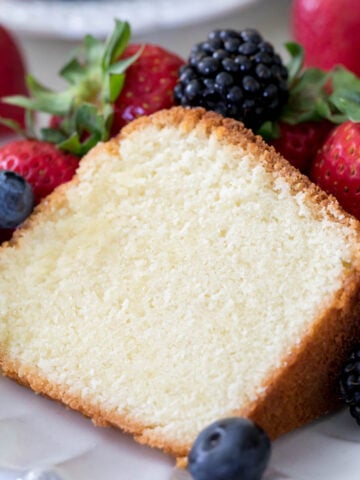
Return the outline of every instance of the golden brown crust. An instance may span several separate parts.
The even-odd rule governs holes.
[[[338,378],[344,361],[351,349],[360,339],[360,333],[357,323],[360,313],[359,273],[355,273],[347,279],[343,290],[339,291],[333,304],[314,324],[311,331],[294,350],[287,360],[287,367],[273,376],[268,382],[266,393],[257,403],[249,408],[248,416],[261,425],[273,439],[332,411],[339,406]]]
[[[155,124],[159,130],[168,126],[178,127],[186,133],[190,133],[195,129],[202,131],[208,136],[212,134],[216,135],[220,142],[229,145],[234,145],[235,149],[240,148],[252,154],[268,172],[273,172],[286,179],[293,194],[304,191],[306,200],[314,215],[323,217],[326,213],[330,219],[351,228],[360,242],[360,223],[353,217],[342,209],[335,197],[327,194],[315,184],[311,182],[307,176],[303,175],[261,138],[248,129],[240,122],[229,118],[225,118],[218,114],[201,108],[192,108],[174,107],[169,110],[162,110],[150,116],[140,117],[125,127],[117,137],[117,141],[121,142],[123,138],[151,124]],[[356,256],[360,257],[358,251]]]
[[[323,216],[325,211],[329,218],[346,226],[355,232],[360,242],[360,223],[352,216],[343,210],[335,198],[327,194],[296,169],[261,138],[248,129],[240,122],[200,108],[192,108],[174,107],[170,109],[159,111],[152,115],[140,117],[123,128],[118,136],[105,143],[98,143],[81,161],[81,169],[87,162],[96,162],[98,153],[105,151],[111,155],[118,155],[118,144],[124,138],[152,124],[160,130],[168,126],[177,127],[188,133],[196,128],[204,131],[207,136],[214,134],[222,142],[244,150],[254,155],[267,171],[276,173],[285,178],[293,193],[305,192],[310,207],[314,214]],[[58,187],[39,204],[33,213],[15,233],[9,242],[4,242],[3,247],[9,243],[13,245],[19,242],[23,232],[34,227],[44,213],[46,216],[51,209],[55,210],[61,207],[62,202],[66,200],[64,192],[79,182],[79,177],[76,173],[71,181]]]
[[[55,212],[65,205],[67,201],[66,196],[66,191],[79,183],[79,168],[71,180],[71,181],[60,185],[37,205],[32,213],[14,233],[10,240],[0,245],[0,252],[9,245],[18,247],[21,245],[23,236],[26,231],[35,228],[37,224],[41,221],[43,215],[46,216],[53,212]],[[115,140],[114,139],[106,143],[99,143],[80,161],[82,169],[85,163],[96,161],[98,153],[105,150],[113,154],[119,149]]]
[[[154,435],[152,432],[152,427],[141,424],[133,419],[131,415],[121,415],[89,401],[73,394],[69,393],[67,386],[55,384],[42,375],[38,368],[31,366],[23,365],[11,360],[0,354],[0,366],[2,374],[16,381],[21,385],[31,388],[34,392],[60,402],[68,407],[81,413],[92,420],[93,424],[100,427],[107,427],[111,426],[119,428],[124,432],[132,434],[137,442],[142,444],[146,444],[154,448],[158,448],[175,457],[186,457],[190,446],[179,442],[178,444],[170,443],[160,435]]]
[[[170,110],[160,112],[150,117],[142,117],[125,127],[117,138],[105,144],[100,144],[82,160],[82,168],[86,168],[86,162],[97,162],[98,153],[104,151],[117,155],[119,142],[134,132],[151,124],[160,130],[170,125],[188,133],[198,128],[207,135],[216,135],[219,141],[253,154],[266,169],[286,179],[293,193],[304,192],[306,199],[315,215],[325,216],[347,228],[350,233],[349,243],[353,246],[353,264],[343,281],[343,285],[331,307],[314,322],[312,331],[294,347],[291,355],[286,360],[287,367],[273,373],[267,382],[264,396],[248,408],[247,414],[256,421],[274,438],[313,419],[335,407],[337,403],[336,382],[340,366],[350,346],[360,338],[360,334],[355,321],[360,312],[360,256],[359,251],[360,227],[357,221],[342,210],[335,199],[327,195],[296,170],[284,159],[240,123],[200,108],[190,109],[176,107]],[[58,400],[92,418],[96,425],[113,425],[133,434],[138,441],[164,450],[180,458],[185,458],[191,445],[180,441],[177,445],[147,427],[138,423],[129,415],[120,415],[68,393],[66,386],[54,385],[41,375],[40,371],[33,366],[20,365],[0,354],[0,364],[5,374],[37,392]],[[14,236],[9,245],[20,247],[27,229],[35,228],[44,215],[61,207],[66,201],[65,191],[80,182],[77,174],[72,181],[60,187],[39,205],[34,213]]]

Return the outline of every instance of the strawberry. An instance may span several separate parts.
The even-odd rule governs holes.
[[[80,160],[74,155],[61,151],[54,145],[50,143],[37,140],[25,139],[10,142],[0,148],[0,170],[8,170],[13,171],[21,175],[31,185],[34,195],[34,203],[36,204],[56,187],[72,178]]]
[[[0,26],[0,97],[17,94],[26,95],[27,91],[25,80],[25,66],[23,58],[19,48],[12,35],[4,27]],[[24,125],[24,109],[0,101],[0,116],[15,121],[23,127]],[[11,131],[8,127],[0,123],[0,136],[8,135]]]
[[[320,121],[311,121],[300,123],[293,125],[286,123],[279,123],[280,136],[270,141],[271,145],[288,160],[291,164],[297,168],[303,173],[307,174],[319,148],[320,148],[325,138],[333,126],[333,124],[325,120]]]
[[[359,219],[360,217],[360,123],[348,121],[334,128],[319,151],[316,157],[310,173],[310,178],[322,188],[329,193],[335,196],[344,209]]]
[[[294,0],[291,14],[292,28],[294,38],[305,47],[305,65],[318,67],[330,71],[336,64],[341,64],[356,74],[360,76],[360,65],[358,53],[360,49],[360,17],[359,0]]]
[[[114,104],[113,121],[110,135],[113,136],[117,134],[122,127],[139,116],[153,113],[164,108],[169,108],[174,105],[173,90],[178,78],[178,70],[185,63],[180,57],[157,45],[147,44],[143,47],[138,44],[130,44],[126,49],[120,59],[126,59],[134,56],[141,50],[141,54],[137,59],[126,71],[126,79],[123,88],[120,93]],[[53,116],[50,121],[51,128],[61,128],[62,118],[57,116]]]
[[[88,34],[84,39],[82,50],[77,50],[60,72],[61,77],[68,84],[62,92],[55,92],[39,83],[36,79],[28,74],[27,81],[30,94],[30,99],[23,96],[14,96],[4,99],[9,103],[23,107],[31,111],[39,111],[51,115],[48,127],[41,130],[40,139],[56,144],[62,149],[81,157],[99,141],[105,141],[117,133],[122,126],[139,115],[148,114],[160,109],[174,105],[172,90],[177,80],[177,72],[183,61],[176,55],[156,45],[128,45],[131,34],[129,23],[116,20],[114,30],[105,43]]]
[[[334,126],[349,121],[360,122],[360,79],[348,70],[342,67],[337,67],[329,71],[325,71],[318,68],[304,68],[304,49],[297,43],[291,42],[285,45],[292,58],[287,66],[289,74],[289,99],[275,122],[268,122],[262,125],[258,132],[298,169],[307,175],[318,150],[329,132]]]
[[[78,165],[79,159],[97,143],[108,139],[111,135],[115,135],[122,126],[139,115],[148,114],[173,105],[173,88],[177,80],[177,72],[183,61],[177,56],[155,45],[128,45],[130,37],[130,25],[126,22],[116,21],[114,30],[105,43],[89,35],[85,36],[82,51],[77,50],[60,72],[61,76],[68,84],[63,92],[55,92],[41,84],[31,75],[26,76],[30,96],[12,95],[3,99],[7,104],[25,108],[31,113],[39,111],[50,115],[49,126],[36,131],[32,115],[27,115],[25,128],[15,122],[7,121],[18,133],[25,135],[25,140],[14,141],[0,149],[0,169],[14,171],[23,176],[33,188],[35,205],[58,185],[71,179]],[[1,231],[0,234],[7,237],[12,233]]]
[[[121,92],[114,105],[114,116],[112,128],[112,135],[114,135],[126,124],[141,115],[150,114],[164,108],[169,108],[174,105],[173,90],[178,78],[178,74],[179,68],[185,63],[182,59],[174,54],[157,45],[146,44],[139,58],[127,69],[125,83]],[[141,46],[136,44],[131,44],[126,49],[122,58],[128,58],[134,55],[140,50]]]

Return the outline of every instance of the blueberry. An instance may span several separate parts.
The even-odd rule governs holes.
[[[34,198],[32,189],[28,182],[20,175],[14,172],[6,170],[0,170],[0,228],[15,228],[27,218],[33,209]]]
[[[214,422],[202,431],[196,439],[189,454],[189,464],[188,468],[194,480],[260,480],[270,458],[271,446],[269,438],[261,428],[248,419],[237,417],[231,417]]]

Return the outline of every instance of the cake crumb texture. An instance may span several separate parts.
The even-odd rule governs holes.
[[[257,420],[273,438],[332,408],[335,403],[334,378],[337,367],[355,335],[359,285],[359,224],[342,210],[333,198],[327,196],[237,122],[197,109],[189,110],[179,107],[134,121],[117,138],[96,147],[83,159],[74,181],[59,188],[43,202],[11,242],[0,250],[0,361],[5,374],[92,417],[95,423],[116,425],[134,434],[138,440],[184,457],[197,433],[214,419],[234,414],[247,415]]]

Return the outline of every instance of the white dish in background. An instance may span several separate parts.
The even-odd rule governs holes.
[[[58,38],[78,39],[89,33],[99,37],[107,36],[108,32],[112,30],[114,17],[129,21],[132,27],[133,33],[137,34],[164,28],[171,28],[206,21],[239,9],[260,0],[183,0],[179,1],[169,0],[14,0],[0,0],[0,22],[21,33]]]
[[[174,469],[174,460],[161,452],[138,444],[130,437],[115,429],[94,427],[91,421],[53,401],[36,395],[29,390],[8,379],[0,377],[0,480],[191,480],[187,473]],[[360,464],[360,429],[345,410],[335,415],[330,416],[283,437],[274,443],[271,461],[267,472],[263,480],[359,480]]]

